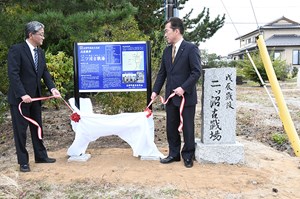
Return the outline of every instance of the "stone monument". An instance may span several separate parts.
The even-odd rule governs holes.
[[[236,68],[212,68],[210,69],[204,69],[203,72],[202,97],[202,105],[201,114],[202,118],[201,135],[201,140],[196,138],[196,145],[195,158],[200,163],[224,163],[235,164],[244,162],[244,145],[236,141]]]

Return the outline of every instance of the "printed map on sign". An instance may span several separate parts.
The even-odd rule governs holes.
[[[122,56],[123,54],[122,66],[123,64],[123,71],[131,71],[140,70],[144,70],[144,52],[142,51],[123,51]]]

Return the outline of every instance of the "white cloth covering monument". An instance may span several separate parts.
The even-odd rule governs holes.
[[[158,149],[154,141],[154,123],[152,114],[147,117],[147,113],[143,112],[131,113],[123,113],[115,115],[111,115],[97,114],[93,113],[93,109],[91,101],[89,98],[80,98],[80,111],[75,105],[74,98],[70,98],[69,102],[74,111],[80,115],[80,120],[77,122],[71,121],[72,128],[75,133],[75,138],[72,144],[68,149],[67,154],[70,156],[68,161],[85,161],[89,159],[91,155],[86,153],[86,150],[90,142],[94,141],[100,137],[114,135],[118,136],[129,144],[133,151],[133,156],[138,157],[145,160],[150,159],[158,159],[164,156]]]

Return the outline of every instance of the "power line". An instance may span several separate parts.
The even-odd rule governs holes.
[[[253,9],[252,1],[250,0],[250,2],[254,16],[258,30],[259,28],[256,15],[255,14],[254,7]]]
[[[229,16],[229,12],[228,12],[224,3],[223,0],[221,0],[221,1],[226,12],[229,17],[230,21],[231,21],[233,26],[234,26],[235,30],[237,33],[240,38],[240,35],[235,25],[235,24],[232,19],[230,15]]]
[[[229,22],[225,22],[225,24],[234,24],[247,25],[256,24],[258,23],[256,22],[237,22],[227,21]],[[259,22],[258,24],[266,24],[270,22],[268,22]]]

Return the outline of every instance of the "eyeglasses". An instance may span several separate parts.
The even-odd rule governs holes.
[[[36,33],[33,35],[38,35],[42,37],[45,37],[45,35],[41,33]]]

